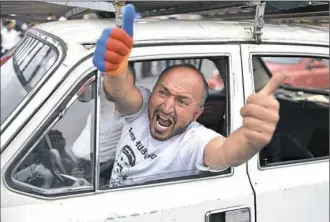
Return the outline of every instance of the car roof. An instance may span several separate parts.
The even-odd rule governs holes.
[[[222,21],[212,20],[208,21],[202,20],[178,20],[136,19],[134,27],[134,40],[135,44],[158,44],[181,42],[255,42],[253,32],[254,26],[254,22],[244,21],[235,22],[233,21]],[[50,22],[41,24],[36,27],[37,28],[57,36],[67,43],[94,44],[102,33],[103,29],[114,26],[116,20],[110,19],[93,19],[89,20],[73,20]],[[265,24],[262,30],[262,42],[269,43],[292,43],[296,44],[329,45],[329,37],[328,30],[324,28],[293,25],[275,24]]]

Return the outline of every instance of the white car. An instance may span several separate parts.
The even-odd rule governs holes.
[[[277,89],[276,96],[281,103],[280,120],[271,143],[246,163],[219,173],[199,173],[194,176],[183,176],[178,172],[174,172],[165,179],[127,187],[109,188],[107,184],[110,169],[103,170],[98,156],[99,152],[100,110],[101,78],[92,62],[95,44],[103,29],[115,25],[113,20],[70,20],[42,24],[28,31],[23,40],[1,60],[1,219],[5,222],[85,221],[90,222],[118,221],[139,222],[170,221],[187,222],[329,222],[329,90],[322,87],[309,87],[308,82],[298,87],[288,83]],[[211,91],[206,103],[204,113],[198,121],[210,128],[226,136],[242,125],[240,110],[248,96],[261,88],[273,74],[262,58],[308,58],[325,61],[324,66],[329,65],[329,32],[320,28],[308,28],[284,25],[265,25],[257,42],[253,30],[255,25],[249,22],[150,20],[141,19],[135,22],[134,46],[130,59],[136,75],[136,84],[152,88],[160,72],[171,63],[193,63],[204,73],[207,79],[219,78],[224,86]],[[90,123],[87,147],[91,158],[82,158],[71,149],[88,122]],[[317,69],[321,67],[309,67],[305,69]],[[219,75],[214,77],[215,69]]]

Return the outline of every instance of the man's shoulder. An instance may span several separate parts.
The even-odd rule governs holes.
[[[191,122],[187,129],[187,132],[195,132],[200,130],[204,131],[202,130],[210,130],[203,125],[196,121],[192,121],[194,122]]]
[[[206,135],[204,134],[209,134],[223,136],[217,132],[213,130],[208,128],[196,121],[195,121],[191,123],[185,132],[185,136],[194,137],[202,137]]]

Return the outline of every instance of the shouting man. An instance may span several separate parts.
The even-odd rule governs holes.
[[[104,75],[104,90],[107,95],[107,99],[114,102],[116,110],[124,120],[122,134],[117,146],[116,163],[122,163],[126,157],[124,148],[130,147],[130,156],[134,156],[134,165],[126,164],[125,176],[120,174],[124,171],[115,168],[112,172],[110,186],[120,186],[146,182],[152,180],[195,174],[201,171],[220,171],[232,166],[237,166],[247,161],[271,140],[279,118],[279,104],[273,95],[278,86],[284,82],[285,76],[274,76],[261,91],[249,97],[246,106],[242,108],[243,125],[226,138],[196,122],[203,111],[204,103],[208,95],[208,85],[200,71],[191,65],[177,65],[169,67],[162,72],[152,92],[142,87],[136,87],[127,72],[128,59],[133,45],[133,27],[135,10],[133,5],[126,5],[123,14],[123,28],[105,29],[97,43],[93,63]]]

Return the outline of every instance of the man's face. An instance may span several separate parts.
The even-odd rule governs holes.
[[[199,108],[199,104],[203,94],[203,86],[201,78],[194,70],[184,67],[179,67],[171,70],[167,73],[159,80],[154,88],[150,98],[148,110],[151,134],[155,139],[163,141],[183,132],[188,127],[190,123],[198,118],[204,110]]]
[[[7,29],[10,30],[12,30],[14,27],[13,23],[8,23],[7,25]]]

